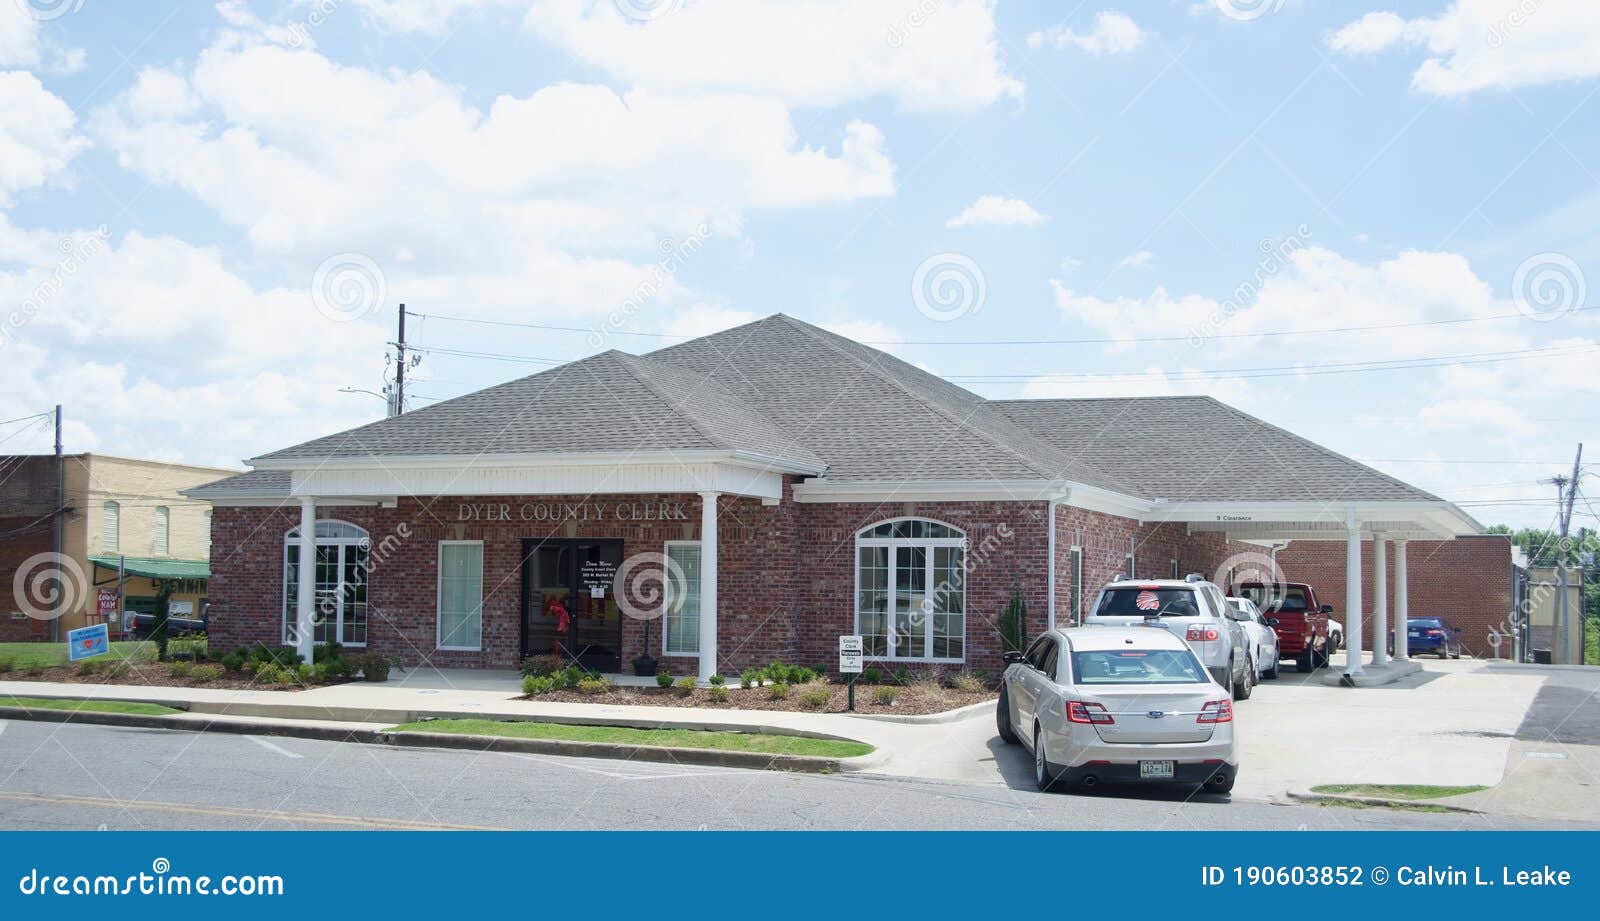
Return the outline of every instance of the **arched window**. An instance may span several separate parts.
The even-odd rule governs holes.
[[[863,637],[863,651],[866,657],[897,661],[956,662],[965,660],[965,534],[957,528],[933,520],[905,518],[887,521],[864,528],[857,533],[856,600],[856,631]]]
[[[170,509],[165,506],[157,506],[154,511],[154,529],[152,543],[152,551],[154,556],[166,556],[169,551],[170,521]]]
[[[120,503],[108,500],[103,504],[102,529],[102,552],[115,552],[120,550]]]
[[[353,524],[332,520],[316,522],[315,598],[313,607],[314,643],[335,641],[348,646],[365,646],[367,630],[367,576],[369,568],[370,539],[367,531]],[[300,528],[293,528],[285,536],[283,628],[284,643],[294,645],[293,627],[297,618],[300,554]]]

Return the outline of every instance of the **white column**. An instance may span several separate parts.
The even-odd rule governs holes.
[[[1388,661],[1387,644],[1388,627],[1387,542],[1384,534],[1374,534],[1373,543],[1374,569],[1373,575],[1374,607],[1374,645],[1372,655],[1372,664],[1376,666],[1386,665]]]
[[[311,662],[314,654],[314,629],[316,554],[315,529],[316,522],[315,499],[309,496],[301,498],[301,521],[299,531],[299,556],[295,639],[295,650],[303,657],[305,662]]]
[[[1343,674],[1354,676],[1363,674],[1362,657],[1363,644],[1361,538],[1360,524],[1352,510],[1347,516],[1347,563],[1346,596],[1344,616],[1347,653],[1347,665]]]
[[[718,553],[717,507],[718,491],[702,492],[702,519],[700,531],[701,562],[700,575],[699,664],[699,681],[705,684],[717,671],[717,593]]]
[[[1398,662],[1405,662],[1409,659],[1408,638],[1408,602],[1407,543],[1403,540],[1396,540],[1394,544],[1395,588],[1394,610],[1395,650],[1394,658]]]

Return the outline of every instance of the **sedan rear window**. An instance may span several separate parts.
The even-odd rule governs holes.
[[[1113,649],[1094,651],[1076,651],[1072,653],[1073,679],[1075,684],[1090,685],[1140,684],[1177,684],[1206,683],[1209,679],[1192,653],[1187,650],[1151,650]]]
[[[1199,616],[1201,612],[1193,590],[1186,588],[1158,587],[1121,587],[1105,590],[1096,614],[1101,616],[1168,617]]]

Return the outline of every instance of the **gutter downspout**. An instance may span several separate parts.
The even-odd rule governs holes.
[[[1057,575],[1056,542],[1056,514],[1059,500],[1051,498],[1048,502],[1047,521],[1047,552],[1048,556],[1047,575],[1047,620],[1049,629],[1054,629],[1056,625],[1056,597]]]

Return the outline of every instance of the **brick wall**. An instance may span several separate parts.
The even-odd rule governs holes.
[[[1464,651],[1474,656],[1489,657],[1495,653],[1490,637],[1495,629],[1505,634],[1512,607],[1512,575],[1509,538],[1501,535],[1474,535],[1450,541],[1408,541],[1409,612],[1413,616],[1442,616],[1451,626],[1461,628]],[[1295,541],[1276,555],[1287,580],[1312,584],[1321,603],[1334,605],[1336,617],[1350,627],[1345,600],[1346,546],[1343,541]],[[1364,628],[1364,649],[1372,650],[1373,572],[1372,542],[1363,542],[1362,555]],[[1387,548],[1389,607],[1393,627],[1394,556],[1392,544]],[[1501,654],[1509,657],[1510,642],[1502,642]]]
[[[48,622],[27,616],[21,612],[22,604],[12,596],[17,571],[25,561],[36,554],[50,552],[52,548],[52,529],[48,520],[48,505],[45,510],[46,519],[41,522],[37,516],[17,517],[0,517],[0,534],[12,535],[0,540],[0,594],[4,601],[0,606],[0,641],[48,640]],[[34,598],[32,604],[43,605],[44,599]],[[30,575],[41,571],[36,568],[29,571]]]

